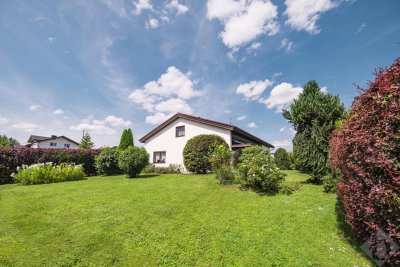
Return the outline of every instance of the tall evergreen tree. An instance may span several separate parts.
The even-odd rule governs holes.
[[[309,81],[304,87],[303,91],[299,96],[299,98],[292,103],[289,110],[284,110],[283,115],[293,126],[296,132],[293,142],[293,153],[296,160],[296,168],[311,175],[314,182],[320,182],[322,178],[328,171],[328,164],[329,142],[330,134],[334,129],[336,121],[344,118],[345,112],[345,108],[338,96],[334,96],[322,92],[316,81]]]
[[[131,129],[130,127],[127,131],[128,133],[127,137],[128,135],[128,145],[130,146],[134,146],[134,141],[133,134]]]
[[[123,150],[126,149],[131,146],[134,146],[134,144],[132,131],[129,127],[129,129],[124,129],[124,130],[121,136],[120,143],[118,148]]]
[[[92,142],[90,134],[87,132],[85,132],[83,136],[79,145],[79,148],[82,149],[90,149],[94,147],[94,143]]]

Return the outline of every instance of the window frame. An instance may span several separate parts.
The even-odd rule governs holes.
[[[50,142],[50,147],[57,147],[57,142]]]
[[[70,148],[70,144],[68,143],[64,143],[64,148]]]
[[[154,151],[153,154],[153,164],[162,164],[166,163],[166,151]],[[162,161],[156,162],[156,154],[159,153],[160,155],[160,159],[162,154],[160,153],[164,153],[164,161]]]
[[[185,125],[181,125],[183,126],[177,126],[176,129],[175,133],[176,133],[175,137],[177,138],[179,137],[183,137],[185,136],[185,132],[186,128],[185,130]],[[182,129],[183,127],[183,135],[178,135],[179,129]]]

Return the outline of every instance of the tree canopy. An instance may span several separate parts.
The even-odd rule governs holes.
[[[12,147],[19,146],[20,144],[17,140],[11,137],[7,137],[6,135],[0,135],[0,147],[3,146]]]

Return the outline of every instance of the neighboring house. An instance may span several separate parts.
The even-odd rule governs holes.
[[[31,135],[28,141],[26,146],[28,147],[35,148],[44,148],[65,149],[74,149],[78,148],[79,145],[80,144],[64,136],[57,136],[53,135],[50,137],[39,136]]]
[[[214,134],[222,137],[233,151],[254,145],[259,145],[269,149],[275,147],[267,142],[235,126],[185,114],[178,113],[173,116],[141,138],[139,141],[143,143],[145,148],[150,155],[150,162],[163,167],[173,164],[180,164],[183,168],[183,150],[188,140],[195,136],[203,134]]]

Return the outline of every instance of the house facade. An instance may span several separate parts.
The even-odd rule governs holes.
[[[166,121],[138,140],[143,143],[146,150],[150,156],[150,162],[161,167],[166,167],[172,164],[178,164],[184,167],[183,162],[183,150],[188,140],[198,135],[205,134],[214,134],[223,138],[229,146],[231,150],[235,150],[254,145],[259,145],[268,148],[273,148],[272,145],[257,137],[235,126],[185,114],[177,113]]]
[[[57,136],[53,135],[50,137],[31,135],[28,141],[26,146],[28,147],[35,148],[41,148],[62,149],[74,149],[78,148],[79,144],[73,140],[64,136]]]

